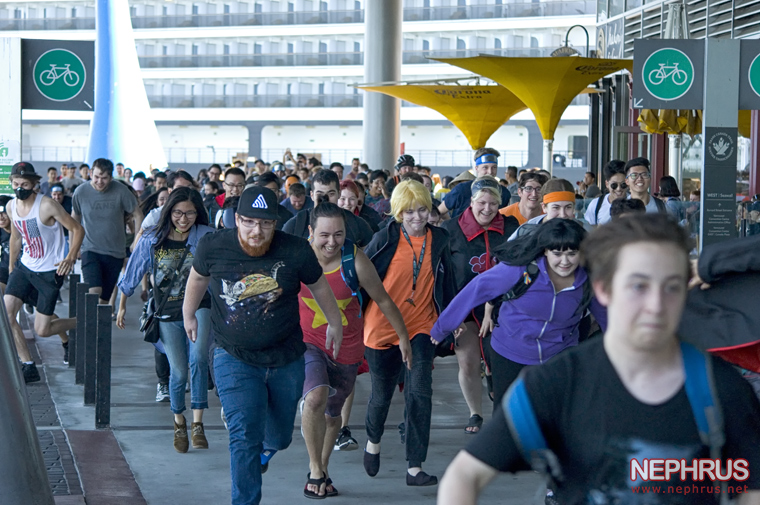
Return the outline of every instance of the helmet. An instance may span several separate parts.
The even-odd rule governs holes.
[[[403,154],[398,157],[397,162],[394,169],[399,169],[404,166],[408,166],[413,167],[415,166],[415,160],[411,155]]]

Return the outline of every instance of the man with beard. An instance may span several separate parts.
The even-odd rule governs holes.
[[[254,186],[242,191],[235,216],[237,227],[203,237],[198,245],[186,288],[183,309],[185,330],[191,340],[195,340],[199,328],[195,313],[207,288],[212,296],[212,332],[218,347],[214,354],[215,381],[229,429],[233,505],[259,504],[261,500],[261,477],[274,453],[288,447],[291,441],[297,403],[302,393],[305,371],[304,354],[306,349],[300,325],[298,298],[302,283],[308,287],[328,323],[325,346],[337,357],[342,339],[342,318],[335,298],[312,249],[306,240],[275,230],[278,202],[275,194],[269,188]]]

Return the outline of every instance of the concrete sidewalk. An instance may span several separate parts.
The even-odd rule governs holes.
[[[173,448],[173,426],[169,403],[155,403],[156,380],[152,346],[144,342],[137,328],[137,319],[141,310],[139,296],[129,300],[126,331],[113,327],[111,431],[96,431],[94,427],[94,408],[83,406],[83,387],[74,385],[74,370],[62,363],[62,350],[59,338],[36,339],[50,391],[62,428],[73,451],[85,498],[59,498],[56,503],[85,503],[92,505],[140,504],[159,505],[189,502],[212,505],[229,503],[230,491],[228,436],[220,418],[220,403],[214,392],[209,392],[209,408],[203,417],[210,449],[179,454]],[[329,501],[341,503],[392,503],[399,505],[435,502],[437,487],[413,488],[405,486],[404,446],[400,442],[396,426],[403,417],[403,397],[398,393],[394,398],[383,443],[380,473],[372,479],[363,470],[362,451],[335,452],[331,460],[330,475],[341,494]],[[436,360],[434,374],[433,417],[429,451],[424,471],[441,477],[452,458],[472,437],[462,432],[469,414],[458,385],[456,358]],[[304,442],[299,432],[300,419],[296,418],[292,446],[273,457],[268,473],[264,475],[263,503],[288,505],[307,502],[302,493],[308,470],[308,458]],[[527,504],[535,501],[541,480],[531,472],[518,475],[501,475],[486,491],[480,503]],[[369,374],[358,377],[351,426],[361,448],[366,441],[363,423],[370,386]],[[136,483],[133,490],[128,481],[109,487],[109,479],[124,480],[124,471],[119,472],[119,454],[114,454],[108,440],[111,432]],[[490,418],[491,403],[484,394],[484,406]],[[58,314],[67,314],[66,303],[57,306]]]

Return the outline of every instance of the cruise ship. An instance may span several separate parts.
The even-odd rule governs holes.
[[[331,161],[349,162],[354,157],[362,158],[362,109],[364,92],[354,86],[364,82],[364,3],[371,0],[264,0],[234,1],[138,0],[129,2],[136,47],[145,88],[170,167],[196,168],[242,156],[272,161],[281,159],[286,148]],[[434,81],[473,77],[467,71],[430,59],[484,54],[507,56],[547,56],[567,42],[582,54],[586,51],[586,34],[580,29],[567,30],[578,24],[589,32],[592,54],[596,44],[597,0],[405,0],[403,6],[403,52],[401,73],[403,81]],[[95,37],[95,2],[85,0],[39,0],[0,3],[0,26],[3,36],[46,39],[91,40]],[[472,151],[465,137],[436,111],[402,102],[400,148],[422,164],[447,174],[470,165]],[[43,165],[84,161],[92,112],[23,111],[23,158]],[[527,110],[513,117],[492,136],[488,144],[502,151],[502,165],[541,166],[542,139],[532,114]],[[557,164],[582,172],[587,162],[589,97],[581,94],[566,111],[555,136],[554,151]]]

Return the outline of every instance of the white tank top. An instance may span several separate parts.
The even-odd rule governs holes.
[[[35,272],[46,272],[58,269],[56,264],[64,258],[65,246],[65,240],[62,225],[56,220],[52,226],[48,226],[42,223],[39,218],[41,201],[45,196],[37,194],[32,208],[28,215],[22,218],[16,213],[16,199],[9,201],[11,210],[10,214],[14,224],[22,238],[23,248],[23,254],[20,262],[29,269]]]

